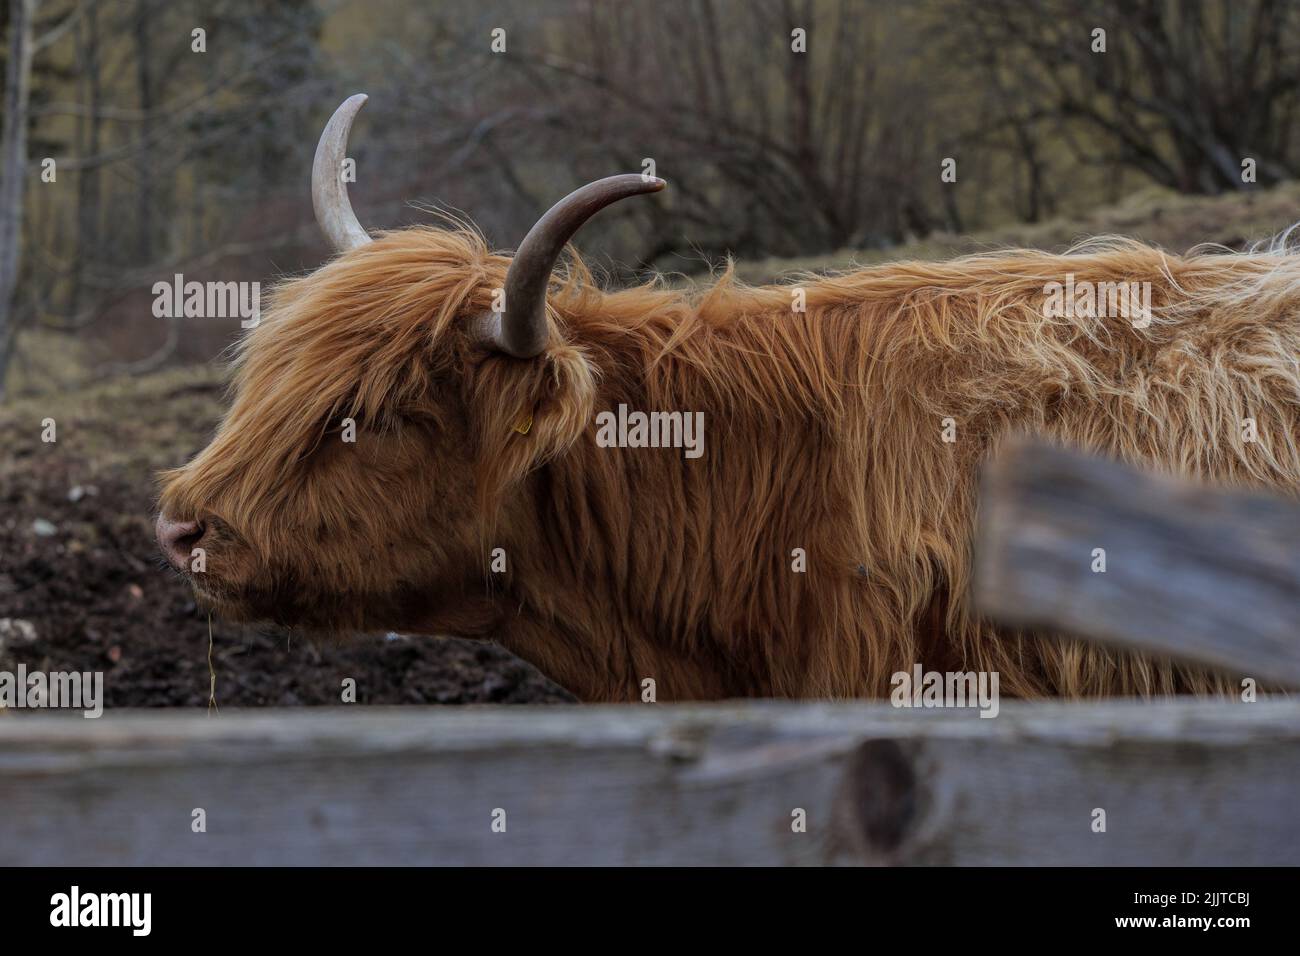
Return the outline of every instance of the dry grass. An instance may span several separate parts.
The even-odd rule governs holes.
[[[850,269],[856,266],[911,259],[935,261],[965,254],[1008,248],[1033,248],[1060,253],[1081,240],[1099,235],[1118,235],[1138,239],[1179,254],[1202,243],[1217,243],[1237,250],[1273,236],[1300,220],[1300,181],[1269,189],[1214,197],[1187,197],[1157,187],[1138,192],[1116,205],[1101,208],[1082,218],[1060,218],[1034,224],[1018,224],[965,235],[939,234],[884,250],[845,250],[828,256],[770,259],[736,263],[737,277],[752,284],[770,283],[800,271],[830,272]]]
[[[166,467],[188,458],[206,441],[223,407],[224,370],[215,363],[135,377],[114,379],[93,386],[15,399],[0,406],[0,431],[6,439],[0,454],[0,483],[10,477],[43,449],[41,421],[46,418],[55,419],[59,458],[74,459],[96,473]]]

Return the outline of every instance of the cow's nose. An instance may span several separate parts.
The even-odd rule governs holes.
[[[200,521],[173,521],[159,513],[156,524],[156,538],[161,549],[170,564],[178,570],[185,570],[188,566],[194,548],[204,535],[205,527]]]

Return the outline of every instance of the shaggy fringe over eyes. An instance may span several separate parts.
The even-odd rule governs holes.
[[[329,423],[346,414],[382,429],[397,416],[468,420],[482,542],[510,539],[513,571],[503,602],[557,637],[530,643],[526,657],[588,699],[624,699],[629,675],[654,673],[676,698],[754,693],[781,696],[886,695],[891,674],[921,661],[927,668],[999,671],[1003,693],[1020,696],[1229,692],[1231,678],[1051,637],[1006,631],[974,617],[967,600],[978,466],[1010,432],[1021,431],[1186,476],[1297,493],[1300,479],[1300,258],[1275,251],[1176,257],[1128,240],[1098,239],[1063,256],[1017,249],[941,262],[897,262],[837,275],[797,277],[792,286],[747,287],[728,271],[703,289],[682,292],[659,279],[626,291],[602,292],[577,257],[556,278],[550,298],[552,345],[528,363],[474,350],[459,331],[466,316],[488,309],[509,265],[470,230],[412,229],[390,234],[276,290],[265,320],[241,346],[233,407],[214,443],[188,468],[171,473],[163,500],[174,513],[220,497],[240,531],[260,548],[274,540],[277,507]],[[684,462],[679,450],[601,450],[592,440],[594,415],[623,403],[634,409],[705,413],[704,458]],[[1145,328],[1120,318],[1047,318],[1044,287],[1069,273],[1079,282],[1150,282],[1154,314]],[[1248,416],[1258,421],[1258,443],[1246,444],[1239,423]],[[791,573],[793,548],[808,554],[807,574]],[[939,440],[947,418],[956,423],[957,443]],[[806,312],[792,310],[794,288],[803,290]]]
[[[163,504],[173,513],[195,513],[202,503],[222,503],[229,511],[229,520],[260,551],[272,547],[284,516],[273,500],[301,483],[303,467],[326,435],[346,417],[380,433],[391,428],[397,417],[409,415],[436,423],[445,410],[437,389],[454,386],[465,349],[448,350],[439,346],[456,338],[450,333],[459,316],[490,306],[490,290],[503,282],[508,261],[489,254],[480,236],[468,231],[411,229],[387,234],[310,274],[283,282],[272,291],[261,323],[236,346],[232,391],[235,399],[212,444],[190,465],[164,474]]]

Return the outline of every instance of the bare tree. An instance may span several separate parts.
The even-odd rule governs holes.
[[[1014,77],[1017,94],[1001,117],[1019,134],[1030,117],[1039,129],[1021,144],[1029,151],[1047,135],[1065,135],[1086,163],[1137,170],[1157,183],[1185,192],[1215,193],[1243,187],[1242,162],[1254,159],[1259,183],[1273,183],[1300,173],[1300,159],[1293,153],[1292,129],[1300,101],[1300,5],[1292,0],[1204,0],[1182,3],[1171,0],[1111,0],[1083,5],[1065,0],[984,0],[977,4],[951,3],[952,36],[971,53],[984,58],[988,76]]]
[[[41,353],[27,348],[26,330],[69,332],[103,346],[115,359],[144,352],[154,366],[170,359],[192,340],[201,355],[216,353],[232,332],[211,322],[180,335],[139,308],[140,298],[157,278],[172,269],[219,270],[225,278],[261,277],[267,249],[292,249],[311,258],[310,204],[285,201],[301,193],[301,169],[308,164],[313,118],[294,104],[318,102],[316,36],[322,17],[314,0],[290,0],[270,6],[251,0],[102,0],[29,0],[26,84],[12,82],[19,58],[6,57],[3,208],[10,279],[0,311],[0,361],[15,355],[31,369]],[[56,156],[60,189],[27,189],[13,154]],[[211,36],[206,53],[192,49],[190,31],[197,21]],[[20,92],[25,98],[22,121],[11,105]],[[64,39],[61,56],[41,54]],[[0,31],[10,16],[9,5],[0,9]],[[11,28],[6,34],[11,50],[19,37]],[[95,373],[82,367],[79,379]]]
[[[848,3],[820,4],[807,0],[777,0],[741,5],[706,0],[679,0],[650,7],[582,3],[583,18],[566,30],[567,55],[520,59],[561,104],[553,119],[571,141],[595,145],[597,154],[615,155],[635,168],[651,145],[661,172],[674,182],[674,217],[693,224],[696,244],[748,254],[808,254],[854,245],[891,242],[902,236],[928,202],[916,173],[929,143],[907,131],[927,99],[924,83],[907,65],[905,48],[888,49],[882,41],[883,7]],[[895,23],[901,48],[906,21]]]
[[[430,30],[428,56],[392,49],[396,94],[407,114],[386,125],[411,128],[413,112],[429,119],[421,159],[437,176],[438,198],[461,202],[485,228],[514,240],[544,206],[543,199],[615,171],[640,170],[649,158],[672,186],[662,201],[612,211],[587,232],[587,246],[609,250],[613,259],[689,269],[724,255],[807,255],[843,247],[887,244],[940,223],[938,158],[932,110],[926,71],[915,63],[913,15],[889,3],[798,0],[666,0],[653,6],[572,0],[539,8],[501,0],[454,4]],[[509,50],[498,56],[487,49],[490,29],[503,23],[511,25]]]
[[[21,261],[24,194],[27,171],[27,133],[31,70],[34,41],[34,24],[37,0],[10,0],[3,124],[0,128],[0,206],[0,398],[4,396],[7,370],[12,350],[16,326],[14,304]]]

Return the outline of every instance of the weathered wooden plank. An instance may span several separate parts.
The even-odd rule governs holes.
[[[1128,648],[1184,658],[1279,686],[1300,687],[1300,505],[1276,496],[1213,489],[1044,445],[1015,442],[986,467],[982,488],[980,525],[977,538],[974,595],[980,611],[1000,621],[1032,628],[1054,629]],[[1104,551],[1105,571],[1094,571],[1094,563]]]
[[[1295,813],[1300,767],[1300,701],[1277,699],[1250,704],[1199,700],[1065,704],[1003,703],[997,719],[981,719],[974,711],[900,710],[883,703],[763,703],[563,708],[337,709],[198,715],[111,713],[98,721],[47,715],[0,717],[0,864],[817,864],[821,863],[1088,864],[1300,864],[1300,816]],[[190,832],[193,809],[206,810],[207,833]],[[1106,811],[1106,833],[1092,832],[1094,808]],[[807,832],[793,832],[792,813],[806,812]],[[505,810],[506,831],[492,832],[493,811]]]

